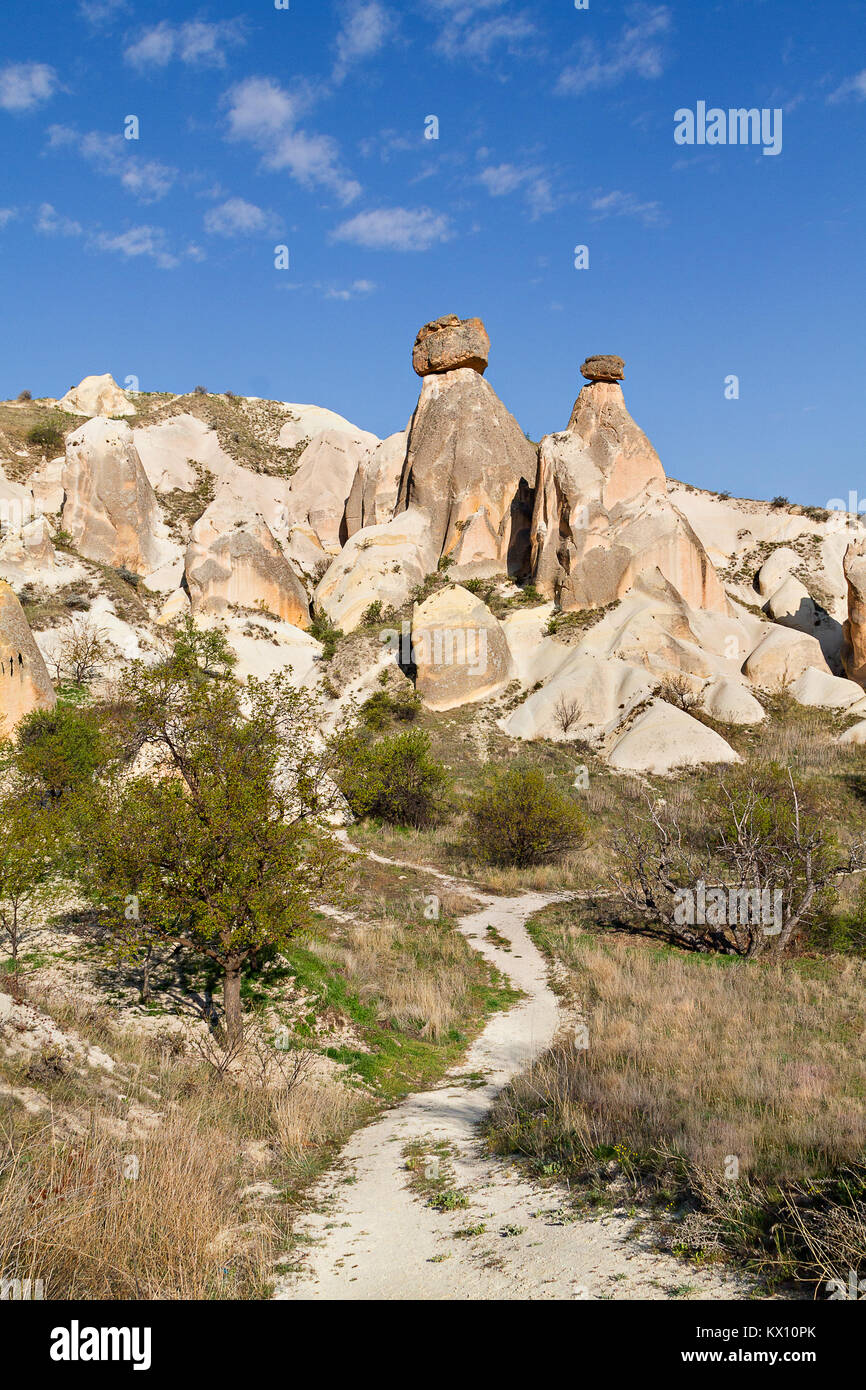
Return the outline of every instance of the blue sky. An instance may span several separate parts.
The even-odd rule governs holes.
[[[861,0],[679,0],[634,5],[595,0],[580,10],[569,0],[289,0],[289,8],[216,0],[201,7],[152,0],[5,0],[0,70],[0,249],[5,327],[0,348],[0,395],[60,394],[86,374],[135,375],[144,390],[224,390],[327,405],[381,436],[404,426],[418,397],[410,350],[419,325],[445,312],[482,316],[492,337],[490,381],[533,439],[565,426],[588,353],[617,352],[627,359],[626,399],[674,477],[751,496],[785,495],[814,503],[866,489],[866,449],[861,426],[864,379],[866,7]],[[707,106],[783,110],[783,151],[767,157],[760,145],[676,145],[675,111]],[[589,247],[589,269],[574,269],[576,245]],[[138,118],[139,140],[124,139],[126,117]],[[425,118],[436,115],[440,138],[425,139]],[[289,270],[274,267],[279,245],[289,247]],[[724,397],[729,375],[739,377],[739,400]]]

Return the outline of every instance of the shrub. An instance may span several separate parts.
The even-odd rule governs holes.
[[[18,402],[21,403],[32,401],[32,394],[30,390],[26,389],[20,392],[17,398]]]
[[[328,615],[324,613],[318,613],[309,624],[308,630],[309,634],[323,645],[322,661],[330,661],[335,654],[337,643],[343,635],[342,631],[335,627]]]
[[[472,800],[469,812],[469,846],[476,857],[490,864],[523,868],[550,862],[583,845],[587,834],[586,818],[571,797],[559,791],[537,767],[518,767],[491,772],[483,789]]]
[[[702,702],[702,692],[695,690],[689,678],[681,673],[672,673],[663,679],[657,693],[661,699],[686,712],[690,712],[699,707]]]
[[[365,702],[360,711],[360,719],[368,729],[377,730],[384,729],[391,719],[401,722],[411,722],[415,720],[421,708],[420,700],[414,690],[408,689],[393,696],[384,690],[377,691]]]
[[[194,395],[204,396],[208,395],[207,388],[201,385],[196,385],[193,390]]]
[[[69,705],[58,704],[53,710],[37,710],[24,717],[17,729],[17,765],[23,777],[41,798],[57,801],[66,794],[78,790],[91,781],[97,770],[104,766],[107,756],[105,741],[100,732],[98,716],[91,710],[79,710]]]
[[[46,422],[34,426],[30,429],[26,437],[28,444],[41,448],[46,457],[53,453],[55,454],[63,450],[65,437],[63,432],[58,425]]]
[[[785,495],[778,495],[773,497],[770,505],[774,508],[782,508],[790,505],[789,500]]]
[[[337,781],[354,815],[359,818],[378,817],[389,823],[422,828],[436,822],[444,807],[448,783],[446,769],[431,756],[429,735],[420,730],[411,730],[368,745],[357,732],[346,735],[338,743]]]

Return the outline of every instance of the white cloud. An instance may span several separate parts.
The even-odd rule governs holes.
[[[93,131],[81,134],[72,127],[52,125],[48,131],[50,149],[71,148],[101,175],[118,179],[123,187],[143,204],[157,202],[168,193],[176,180],[178,170],[155,160],[141,159],[136,150],[136,142],[125,140],[121,134]]]
[[[610,216],[621,216],[638,218],[648,225],[664,221],[661,204],[655,201],[642,203],[635,195],[616,190],[607,194],[597,195],[593,198],[590,205],[592,212],[596,214],[596,218],[600,220]]]
[[[209,210],[204,217],[204,227],[209,234],[230,237],[263,234],[275,228],[276,218],[273,214],[239,197],[235,197],[227,200],[219,206]]]
[[[329,189],[344,203],[352,202],[361,192],[361,185],[342,168],[338,143],[330,136],[296,128],[296,123],[309,97],[288,93],[274,79],[253,77],[236,84],[228,93],[230,138],[251,142],[261,152],[263,168],[277,172],[286,170],[304,186],[320,185]]]
[[[384,47],[394,30],[394,20],[389,10],[378,0],[354,0],[349,8],[336,40],[337,56],[332,78],[337,82],[342,82],[353,64],[375,55]]]
[[[340,225],[332,234],[333,239],[352,242],[368,249],[406,251],[425,251],[435,244],[449,239],[452,234],[450,219],[444,214],[436,213],[431,208],[409,209],[395,207],[375,210],[360,214]]]
[[[168,250],[166,233],[162,228],[145,225],[140,225],[114,235],[103,232],[96,233],[90,240],[89,245],[97,250],[119,254],[128,259],[143,257],[153,260],[158,267],[164,269],[174,268],[180,263],[179,257]]]
[[[848,79],[829,95],[828,102],[835,103],[854,98],[861,101],[866,100],[866,68],[858,74]]]
[[[121,13],[129,9],[128,0],[81,0],[78,7],[81,17],[95,27],[99,27],[109,24]]]
[[[508,163],[498,165],[485,167],[478,176],[481,183],[492,197],[503,197],[518,191],[523,193],[531,218],[535,220],[554,211],[557,205],[550,178],[540,166],[519,166]]]
[[[46,64],[36,63],[7,64],[0,71],[0,108],[13,112],[28,111],[50,99],[60,85],[55,70]]]
[[[325,298],[343,301],[349,301],[359,297],[363,297],[375,291],[377,287],[374,282],[368,280],[360,279],[353,282],[351,286],[341,289],[330,287],[325,291]]]
[[[559,94],[580,95],[588,91],[616,85],[626,78],[636,76],[649,80],[661,77],[666,59],[665,36],[672,27],[672,16],[668,5],[651,6],[641,5],[629,11],[630,18],[617,39],[602,48],[589,37],[580,44],[578,62],[563,69],[555,88]]]
[[[18,209],[14,207],[0,207],[0,230],[4,227],[11,221],[16,219],[18,215]]]
[[[124,56],[127,62],[140,70],[166,67],[174,58],[190,66],[224,67],[226,63],[227,50],[245,42],[241,21],[223,21],[212,23],[196,20],[177,25],[165,21],[144,31],[141,36],[126,48]]]
[[[84,229],[80,223],[57,213],[54,207],[48,203],[44,203],[40,206],[34,229],[43,234],[53,236],[76,237],[83,235]]]
[[[485,63],[491,60],[497,48],[514,56],[522,56],[526,51],[527,42],[536,36],[536,27],[528,11],[501,13],[505,0],[429,0],[434,12],[442,16],[442,26],[436,44],[436,49],[452,59],[465,58]]]

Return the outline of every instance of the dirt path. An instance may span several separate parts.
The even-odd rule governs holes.
[[[298,1234],[309,1245],[298,1267],[280,1277],[277,1299],[375,1300],[450,1299],[639,1299],[744,1297],[747,1287],[718,1272],[697,1271],[676,1259],[653,1252],[644,1237],[630,1236],[635,1214],[621,1210],[599,1219],[574,1219],[564,1189],[536,1185],[521,1166],[488,1156],[479,1140],[477,1127],[498,1091],[546,1048],[564,1022],[542,958],[526,931],[525,922],[557,895],[529,893],[516,898],[483,897],[471,890],[483,906],[460,920],[459,927],[473,945],[521,990],[526,997],[510,1011],[494,1015],[463,1061],[434,1091],[412,1095],[351,1138],[338,1163],[315,1188],[313,1210],[299,1221]],[[468,1206],[440,1213],[411,1188],[404,1149],[416,1142],[447,1145],[453,1177],[447,1185],[468,1197]],[[510,944],[510,950],[485,934],[490,927]],[[455,1233],[484,1224],[485,1230],[469,1237]]]

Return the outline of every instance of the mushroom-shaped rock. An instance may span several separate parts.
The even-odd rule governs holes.
[[[8,737],[20,719],[35,709],[50,709],[56,704],[56,697],[44,661],[19,602],[8,583],[0,580],[0,737]]]
[[[261,516],[235,524],[220,507],[218,498],[193,527],[185,561],[185,573],[193,612],[222,613],[231,605],[249,608],[262,607],[284,621],[304,629],[309,623],[309,603],[302,583],[289,564],[273,535]]]
[[[417,335],[413,350],[413,368],[419,376],[451,371],[460,368],[471,368],[482,375],[489,362],[490,341],[483,323],[479,318],[461,320],[455,315],[446,315],[423,326]]]
[[[614,355],[594,355],[587,358],[580,369],[582,377],[591,382],[615,382],[623,380],[625,363],[621,357]]]
[[[692,608],[728,613],[725,591],[704,548],[685,516],[668,500],[665,473],[656,451],[627,411],[621,388],[617,382],[594,381],[580,391],[566,432],[546,437],[541,444],[532,528],[532,570],[538,587],[568,609],[604,606],[622,597],[641,575],[656,568]]]
[[[110,373],[85,377],[77,387],[71,389],[57,402],[57,406],[69,413],[90,418],[97,416],[128,416],[137,414],[136,407],[125,393],[117,384]]]
[[[709,717],[720,723],[736,725],[752,725],[762,722],[766,717],[766,712],[755,697],[744,684],[730,678],[722,678],[705,687],[702,697],[702,709]]]
[[[398,512],[413,504],[427,515],[431,542],[438,557],[445,554],[453,563],[452,576],[458,579],[527,572],[532,491],[537,469],[536,450],[491,387],[475,370],[461,368],[438,375],[425,376],[411,427],[406,461],[401,482]]]
[[[789,574],[764,605],[764,610],[777,624],[814,635],[816,625],[816,611],[814,602],[802,582],[793,575]]]
[[[508,645],[501,625],[483,601],[460,586],[451,586],[433,595],[414,610],[412,626],[412,650],[416,673],[416,690],[430,709],[443,710],[494,696],[503,690],[511,675],[511,661]]]
[[[96,416],[66,438],[66,462],[62,477],[65,496],[61,523],[82,555],[91,560],[117,567],[124,566],[137,573],[148,574],[167,561],[173,550],[167,539],[157,500],[147,477],[127,423]]]
[[[829,674],[820,645],[813,636],[781,627],[774,627],[762,639],[747,658],[742,669],[745,676],[754,684],[762,688],[771,689],[792,684],[810,667]]]
[[[680,768],[740,762],[740,758],[721,736],[673,705],[657,700],[639,715],[628,729],[617,738],[608,755],[608,763],[617,770],[659,774],[668,773]]]
[[[833,675],[824,670],[809,667],[794,681],[790,688],[790,693],[797,702],[803,705],[831,709],[847,709],[863,698],[863,690],[857,683]]]
[[[842,660],[847,676],[862,686],[866,686],[866,539],[859,539],[849,546],[844,557],[843,568],[848,590],[848,616],[843,628]]]

